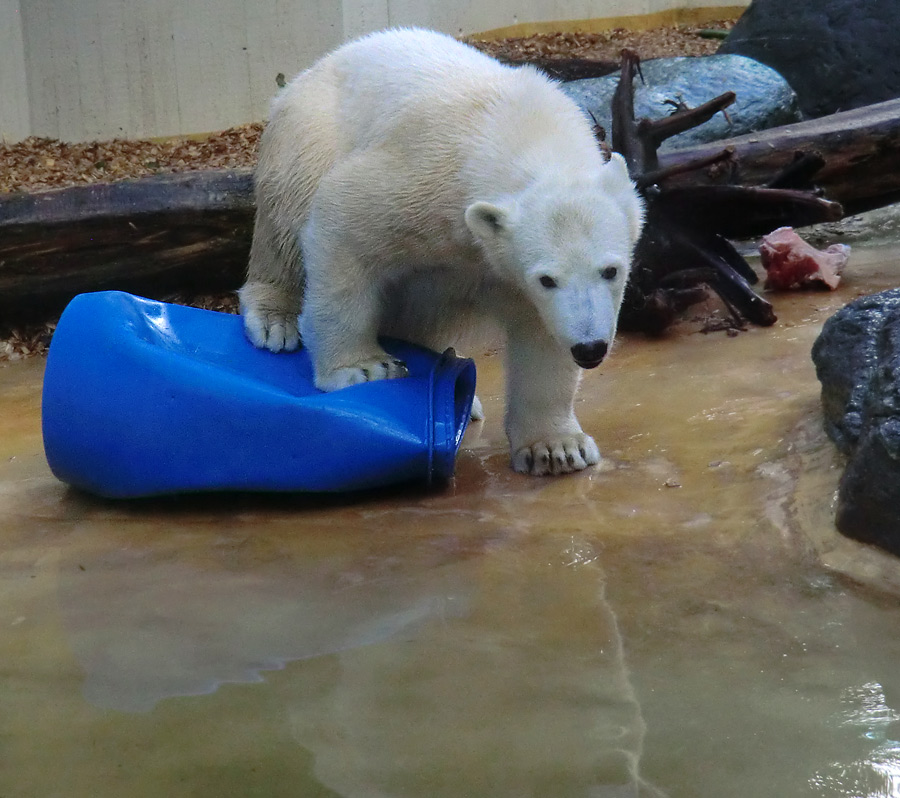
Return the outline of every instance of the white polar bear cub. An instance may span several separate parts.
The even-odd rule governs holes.
[[[572,408],[581,368],[597,367],[612,343],[634,246],[642,225],[643,207],[619,155],[606,163],[583,113],[552,81],[530,67],[510,68],[447,36],[425,30],[405,29],[376,33],[340,47],[294,79],[277,97],[261,141],[255,180],[257,211],[247,281],[239,293],[247,335],[255,345],[275,351],[297,349],[301,338],[313,362],[316,385],[327,392],[365,381],[405,376],[405,366],[382,351],[376,337],[387,334],[443,351],[481,316],[497,320],[507,333],[507,430],[515,470],[535,474],[577,472],[600,460],[594,440],[583,432]]]

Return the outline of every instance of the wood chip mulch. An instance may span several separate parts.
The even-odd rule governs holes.
[[[470,38],[465,40],[484,52],[504,60],[521,61],[532,59],[570,59],[579,58],[618,62],[623,48],[637,52],[643,60],[666,57],[711,55],[715,53],[722,41],[703,35],[707,31],[729,31],[736,20],[728,19],[708,23],[702,26],[671,26],[642,31],[636,31],[619,28],[602,33],[586,33],[572,32],[537,34],[532,36],[491,41]]]
[[[83,143],[67,143],[52,139],[33,137],[11,144],[0,143],[0,193],[22,191],[32,192],[96,182],[107,182],[156,174],[204,169],[250,167],[254,166],[262,122],[233,128],[201,139],[182,139],[163,141],[121,139]]]
[[[162,173],[200,169],[250,167],[254,166],[262,123],[256,123],[233,128],[204,138],[194,137],[167,141],[121,140],[69,143],[34,137],[12,144],[0,143],[0,193],[34,192],[94,182],[108,182]],[[536,58],[562,59],[583,58],[617,62],[622,48],[634,50],[644,59],[685,55],[699,56],[715,53],[719,39],[703,37],[699,27],[662,27],[647,31],[614,30],[604,33],[552,33],[493,41],[469,40],[472,45],[492,55],[511,61],[520,61]],[[0,363],[45,354],[56,325],[55,320],[16,329],[4,328],[0,319]],[[193,305],[226,312],[237,312],[237,303],[233,293],[198,297],[167,297],[167,301]],[[729,30],[735,20],[723,20],[703,25],[704,29]]]

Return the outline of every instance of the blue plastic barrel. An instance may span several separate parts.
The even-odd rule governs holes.
[[[113,291],[78,295],[61,316],[50,348],[44,380],[42,418],[45,453],[52,472],[64,482],[105,497],[125,498],[198,491],[350,491],[403,482],[444,480],[453,474],[456,455],[469,419],[475,384],[475,364],[448,351],[441,355],[400,341],[382,341],[389,353],[407,362],[410,377],[366,383],[325,394],[315,388],[307,352],[273,354],[256,348],[246,340],[239,316],[168,304]]]

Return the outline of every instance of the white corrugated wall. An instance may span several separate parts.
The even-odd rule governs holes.
[[[673,8],[714,11],[723,4],[701,0],[449,0],[0,0],[0,139],[13,141],[32,135],[78,141],[119,137],[154,137],[214,131],[264,118],[280,72],[289,77],[338,44],[363,33],[389,26],[420,25],[458,35],[552,21],[584,28],[584,21],[662,12]],[[739,0],[729,7],[749,5]]]
[[[15,140],[28,136],[31,130],[24,47],[24,40],[20,0],[0,0],[0,139]]]

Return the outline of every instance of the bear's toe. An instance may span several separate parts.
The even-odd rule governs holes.
[[[601,461],[595,441],[589,436],[583,434],[549,442],[541,441],[521,448],[513,454],[512,467],[518,472],[537,476],[566,474],[582,470]]]

